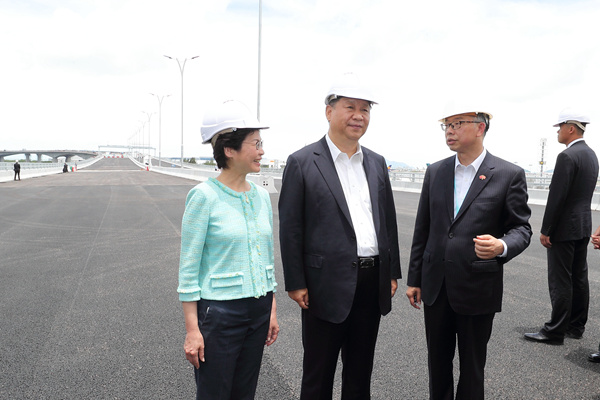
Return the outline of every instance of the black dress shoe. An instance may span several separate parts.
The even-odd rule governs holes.
[[[588,356],[588,361],[596,363],[600,363],[600,352],[596,353],[593,353],[589,355]]]
[[[525,333],[524,335],[525,339],[532,341],[549,344],[562,345],[564,342],[564,338],[552,338],[541,332],[537,332],[535,333]]]
[[[565,337],[573,339],[580,339],[582,338],[582,334],[575,331],[568,331],[565,333]]]

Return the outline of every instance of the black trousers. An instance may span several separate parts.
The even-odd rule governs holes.
[[[444,283],[436,301],[432,306],[424,305],[424,311],[428,357],[430,400],[454,400],[453,361],[458,338],[460,373],[456,394],[456,399],[471,400],[484,399],[484,371],[487,353],[487,344],[491,335],[493,322],[495,314],[471,315],[459,315],[451,307],[448,300],[445,283]]]
[[[342,377],[342,400],[370,400],[370,384],[373,367],[374,353],[381,316],[378,301],[378,264],[375,268],[358,269],[358,281],[352,308],[348,317],[344,322],[337,324],[322,320],[313,316],[309,310],[302,310],[302,337],[304,350],[303,371],[300,400],[331,400],[332,396],[334,376],[341,349],[343,366]]]
[[[204,338],[205,348],[205,362],[200,364],[200,369],[194,368],[197,388],[197,400],[254,400],[261,363],[270,321],[273,293],[269,292],[266,296],[258,298],[247,298],[223,301],[202,299],[198,301],[198,311],[199,327]]]
[[[548,266],[548,282],[552,308],[551,318],[541,330],[551,338],[563,338],[566,331],[570,331],[576,334],[583,334],[588,317],[589,301],[589,289],[587,255],[588,237],[574,241],[553,242],[551,248],[547,250]]]

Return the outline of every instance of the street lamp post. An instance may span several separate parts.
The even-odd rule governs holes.
[[[171,95],[163,95],[161,96],[151,93],[150,94],[156,97],[158,101],[159,106],[158,110],[159,122],[159,146],[158,144],[159,150],[159,168],[161,165],[161,157],[162,159],[161,152],[161,112],[162,102],[164,98],[164,97],[168,97]]]
[[[261,87],[261,53],[262,31],[262,0],[259,0],[259,16],[258,39],[258,60],[257,93],[257,118],[260,122],[260,109]]]
[[[183,78],[184,70],[187,58],[183,60],[183,63],[180,62],[178,58],[176,58],[180,71],[181,75],[181,168],[183,168],[183,131],[184,133],[183,124],[183,116],[184,110],[183,95],[184,89],[183,82]],[[194,56],[189,59],[192,60],[197,58],[200,56]],[[163,56],[169,59],[173,59],[172,57],[165,55]]]
[[[142,125],[139,131],[141,135],[141,152],[140,154],[141,158],[142,163],[143,161],[143,152],[145,145],[145,126],[146,122],[144,121],[140,121],[140,122]]]
[[[145,111],[141,111],[147,116],[148,122],[148,146],[147,148],[149,157],[151,156],[150,152],[151,144],[150,145],[151,139],[151,133],[150,129],[151,125],[151,118],[154,113],[153,112],[149,113]]]

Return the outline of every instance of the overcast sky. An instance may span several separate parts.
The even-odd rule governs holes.
[[[557,143],[555,124],[559,110],[570,105],[586,109],[593,120],[585,136],[589,144],[600,153],[600,1],[552,0],[452,0],[410,1],[382,0],[263,0],[261,120],[272,127],[262,133],[267,158],[284,159],[293,151],[322,137],[327,131],[323,99],[331,81],[341,72],[354,71],[371,85],[379,103],[372,109],[371,124],[361,143],[391,160],[419,167],[450,155],[439,125],[446,104],[452,97],[481,103],[494,117],[484,143],[489,152],[537,172],[542,137],[548,140],[545,157],[550,168],[562,146]],[[0,54],[0,149],[96,149],[101,145],[124,145],[141,141],[142,125],[148,143],[148,113],[155,113],[150,120],[150,145],[158,149],[158,100],[149,94],[169,95],[162,103],[162,156],[179,156],[181,143],[181,76],[177,61],[162,57],[189,58],[184,70],[184,157],[210,156],[210,145],[201,145],[200,130],[204,108],[209,104],[235,97],[257,110],[258,0],[0,0],[0,33],[3,39]]]

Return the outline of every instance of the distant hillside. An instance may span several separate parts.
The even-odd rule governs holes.
[[[394,169],[412,169],[413,167],[407,164],[402,162],[398,162],[394,161],[386,160],[387,165],[390,166],[391,164],[391,168]]]

